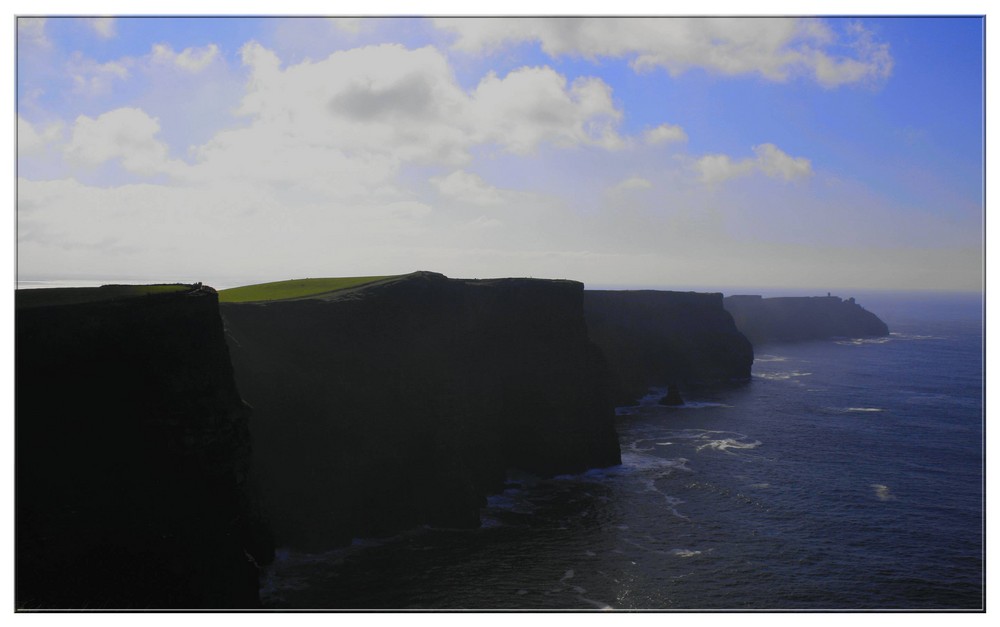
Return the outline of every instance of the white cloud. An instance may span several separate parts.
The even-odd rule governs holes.
[[[709,184],[716,183],[746,175],[753,171],[755,164],[753,160],[747,159],[737,162],[732,160],[728,155],[722,154],[718,155],[708,155],[698,159],[695,165],[700,174],[701,181]]]
[[[362,18],[358,17],[331,17],[326,19],[328,19],[336,29],[342,31],[353,34],[356,34],[360,32],[362,28]]]
[[[17,119],[17,156],[29,156],[43,153],[47,147],[61,139],[64,128],[62,124],[57,122],[47,125],[40,133],[33,125],[18,114]]]
[[[892,58],[887,44],[877,42],[872,34],[857,22],[848,27],[845,39],[840,40],[827,24],[815,19],[787,18],[672,18],[438,18],[437,25],[456,34],[454,49],[470,53],[495,50],[507,44],[537,41],[549,56],[570,56],[628,58],[636,72],[662,68],[675,75],[697,67],[727,75],[757,74],[770,81],[785,81],[794,76],[811,75],[824,86],[833,87],[848,83],[886,78],[892,71]],[[853,56],[844,56],[831,52],[838,43],[851,48]]]
[[[472,96],[472,115],[481,138],[499,143],[516,154],[531,153],[542,141],[564,147],[588,144],[610,149],[622,148],[626,142],[617,134],[616,126],[623,115],[614,106],[611,96],[611,88],[599,78],[577,78],[567,90],[566,79],[548,67],[517,69],[501,79],[491,72],[479,83]]]
[[[160,173],[177,173],[184,164],[168,159],[168,147],[156,137],[160,130],[158,121],[137,108],[121,108],[103,114],[94,119],[87,116],[78,116],[73,126],[71,139],[66,149],[66,156],[71,162],[90,167],[96,167],[108,161],[119,160],[125,169],[136,174],[149,175]]]
[[[497,188],[486,183],[482,178],[475,174],[458,170],[446,176],[429,179],[442,195],[466,203],[478,205],[502,205],[505,201],[505,194]]]
[[[18,45],[48,47],[52,44],[45,33],[46,18],[42,17],[17,17],[17,37]]]
[[[614,129],[622,114],[614,108],[609,87],[599,79],[581,78],[568,85],[565,78],[549,68],[520,68],[502,78],[491,73],[469,94],[459,86],[445,57],[431,46],[411,51],[397,45],[381,45],[338,52],[323,60],[282,68],[278,56],[254,42],[241,50],[244,63],[252,69],[247,92],[238,112],[252,118],[255,127],[276,129],[304,144],[330,146],[346,152],[386,154],[397,160],[462,165],[470,159],[468,151],[473,145],[493,143],[518,154],[529,153],[544,142],[563,147],[587,144],[613,148],[623,142]]]
[[[205,69],[218,57],[219,49],[217,45],[211,44],[201,48],[190,47],[177,54],[169,44],[154,44],[150,55],[151,63],[172,65],[189,72],[196,73]]]
[[[90,58],[85,57],[78,50],[70,56],[67,62],[67,71],[72,82],[74,92],[86,95],[95,95],[109,92],[115,80],[125,80],[129,78],[130,74],[129,66],[134,65],[134,61],[129,58],[100,63]]]
[[[623,191],[628,190],[636,190],[649,189],[653,186],[651,182],[643,177],[633,176],[620,182],[611,189]]]
[[[755,157],[736,161],[724,154],[703,156],[695,162],[695,168],[699,172],[701,181],[708,184],[717,183],[758,172],[772,178],[780,178],[786,181],[807,177],[813,174],[811,163],[808,159],[801,157],[791,157],[772,144],[768,143],[752,147]]]
[[[813,174],[810,160],[802,157],[794,158],[785,153],[772,144],[768,143],[752,147],[757,159],[757,166],[765,175],[775,178],[782,178],[787,181],[807,177]]]
[[[655,144],[687,141],[688,138],[686,133],[680,126],[667,124],[663,124],[655,128],[646,130],[643,136],[646,144]]]
[[[860,22],[853,22],[848,29],[851,39],[847,44],[856,52],[857,58],[843,57],[833,57],[814,51],[810,61],[813,67],[818,81],[826,87],[835,87],[843,84],[866,81],[875,82],[888,78],[891,74],[894,64],[888,44],[877,42],[872,32],[864,28]]]
[[[95,17],[91,18],[86,18],[88,24],[98,36],[105,39],[109,39],[115,36],[116,32],[116,18],[112,17]]]

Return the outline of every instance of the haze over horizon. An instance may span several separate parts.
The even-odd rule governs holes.
[[[983,20],[979,18],[344,18],[19,18],[17,22],[17,278],[130,277],[153,280],[243,277],[252,282],[307,277],[400,274],[423,268],[459,278],[523,276],[575,279],[594,286],[746,286],[831,291],[856,289],[981,291],[983,287]]]

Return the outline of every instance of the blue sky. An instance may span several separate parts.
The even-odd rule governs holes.
[[[194,18],[24,19],[18,20],[18,269],[20,278],[127,277],[155,280],[259,280],[436,270],[455,277],[529,276],[577,279],[590,284],[675,287],[740,286],[817,289],[980,289],[983,269],[983,23],[979,18],[500,19],[435,20],[427,19]]]

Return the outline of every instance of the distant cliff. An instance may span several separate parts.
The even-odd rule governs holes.
[[[724,298],[725,308],[732,314],[737,326],[755,346],[773,342],[789,342],[837,337],[853,337],[884,336],[890,334],[887,325],[874,314],[866,310],[856,303],[854,297],[843,300],[837,296],[815,297],[791,297],[763,298],[759,296],[736,295]]]
[[[723,308],[722,294],[649,290],[629,291],[606,291],[586,290],[585,295],[585,313],[591,339],[601,348],[608,360],[614,377],[617,404],[627,404],[633,402],[651,387],[678,384],[685,386],[725,383],[749,380],[753,357],[752,345],[737,329],[730,314]]]
[[[502,488],[507,469],[518,468],[544,477],[621,463],[605,361],[587,337],[581,283],[523,279],[468,281],[422,272],[354,288],[292,300],[221,304],[237,379],[245,398],[254,409],[251,430],[278,543],[311,548],[345,543],[353,537],[387,534],[422,524],[457,527],[477,527],[485,495]]]
[[[197,286],[113,287],[87,289],[21,290],[16,293],[16,529],[16,606],[21,609],[251,608],[259,605],[256,562],[267,563],[272,550],[247,484],[251,468],[248,411],[235,386],[214,290]]]

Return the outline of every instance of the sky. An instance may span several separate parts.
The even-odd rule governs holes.
[[[104,278],[245,283],[306,277],[383,275],[428,270],[465,278],[524,276],[576,279],[592,286],[654,286],[668,288],[756,287],[813,289],[981,290],[984,271],[984,21],[977,17],[860,17],[808,18],[455,18],[21,17],[16,20],[17,266],[18,279]]]

